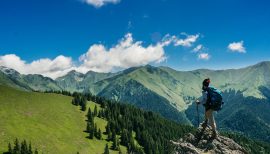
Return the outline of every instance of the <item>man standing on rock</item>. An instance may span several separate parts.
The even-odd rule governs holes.
[[[202,98],[201,96],[199,100],[196,100],[197,105],[202,103],[205,108],[205,119],[201,126],[202,126],[204,130],[207,126],[209,120],[210,125],[212,128],[213,133],[212,134],[212,138],[216,138],[217,136],[216,125],[215,120],[213,114],[214,111],[216,111],[214,106],[211,104],[210,91],[211,90],[209,86],[210,82],[210,79],[208,78],[204,80],[202,84]]]

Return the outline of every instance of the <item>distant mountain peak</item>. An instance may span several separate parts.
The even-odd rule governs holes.
[[[89,71],[85,73],[85,75],[92,74],[110,74],[110,71],[109,73],[103,72],[97,72],[90,70]]]
[[[270,67],[270,61],[264,61],[260,62],[250,67]]]
[[[15,70],[4,66],[0,66],[0,71],[8,75],[19,75],[20,73]]]
[[[97,72],[90,70],[87,72],[85,73],[88,74],[97,73]]]
[[[148,64],[143,67],[150,68],[156,68],[156,67],[149,64]]]
[[[76,75],[82,75],[84,74],[76,71],[76,70],[72,70],[68,72],[67,75],[69,74]]]
[[[67,73],[76,73],[78,71],[72,70]]]

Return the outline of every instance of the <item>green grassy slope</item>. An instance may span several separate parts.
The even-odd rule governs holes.
[[[83,132],[86,128],[86,112],[82,112],[79,108],[71,104],[71,97],[54,94],[50,94],[27,92],[17,90],[4,86],[0,85],[0,153],[4,152],[7,148],[7,145],[10,141],[12,144],[16,137],[20,140],[25,139],[31,142],[33,147],[37,147],[42,153],[55,153],[59,154],[64,153],[66,154],[71,153],[75,153],[78,151],[82,154],[86,153],[101,154],[104,150],[106,143],[106,136],[103,136],[104,140],[99,140],[95,139],[91,140],[86,138],[88,134]],[[99,127],[104,133],[105,129],[106,121],[98,118],[94,119]],[[93,111],[94,106],[93,102],[88,104],[90,105]],[[122,152],[126,150],[124,147],[121,147]],[[111,151],[111,153],[119,153],[116,151]]]

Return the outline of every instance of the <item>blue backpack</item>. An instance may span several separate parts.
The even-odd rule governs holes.
[[[209,104],[214,111],[218,111],[222,109],[222,105],[225,103],[222,100],[222,95],[221,91],[213,87],[208,87],[208,90]]]

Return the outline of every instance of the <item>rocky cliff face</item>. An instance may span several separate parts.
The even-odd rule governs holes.
[[[174,149],[174,154],[247,154],[248,152],[242,147],[233,141],[232,139],[218,135],[218,137],[216,138],[212,138],[212,133],[211,129],[207,127],[204,131],[201,127],[197,129],[196,133],[192,134],[191,133],[187,134],[184,138],[182,138],[178,141],[170,141],[173,145]]]

